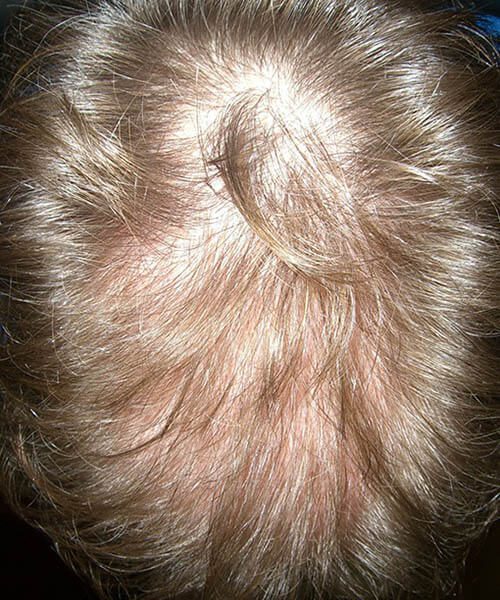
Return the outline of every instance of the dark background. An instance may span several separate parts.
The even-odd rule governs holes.
[[[6,600],[98,600],[89,587],[66,567],[58,557],[49,540],[42,534],[19,520],[0,504],[0,597]],[[469,556],[465,570],[457,588],[446,600],[497,600],[500,596],[500,526],[496,526],[473,547]],[[432,600],[426,598],[420,600]]]
[[[18,519],[0,502],[0,597],[9,600],[97,600],[91,590],[60,561],[50,542],[44,535],[28,526]],[[500,596],[500,525],[489,532],[471,551],[462,580],[455,593],[448,600],[498,600]],[[10,13],[16,6],[25,3],[20,0],[0,0],[0,29],[4,28]],[[475,2],[462,2],[477,8],[481,8],[500,17],[500,0],[486,0]]]

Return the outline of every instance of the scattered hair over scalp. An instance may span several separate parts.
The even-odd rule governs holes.
[[[121,591],[139,598],[299,599],[426,598],[449,589],[466,548],[494,518],[496,424],[493,405],[499,373],[494,341],[499,322],[498,191],[498,75],[495,52],[464,15],[429,9],[430,3],[389,0],[149,0],[83,2],[21,14],[7,39],[4,67],[9,76],[0,117],[1,412],[1,474],[4,491],[15,510],[50,534],[66,561],[90,575],[103,597]]]

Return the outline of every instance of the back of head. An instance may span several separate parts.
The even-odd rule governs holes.
[[[397,1],[119,0],[23,15],[16,34],[33,41],[33,52],[10,50],[7,65],[12,71],[0,119],[0,220],[2,440],[2,480],[11,505],[53,537],[65,559],[91,575],[103,596],[121,587],[142,598],[393,598],[406,594],[421,598],[450,586],[465,549],[493,518],[495,485],[493,399],[498,381],[493,335],[498,329],[498,71],[493,67],[494,52],[466,18],[449,11],[431,11],[427,3]]]

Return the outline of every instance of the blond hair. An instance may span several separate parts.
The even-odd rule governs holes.
[[[20,42],[11,42],[5,61],[12,73],[0,117],[1,166],[0,266],[4,339],[0,364],[2,391],[2,480],[11,506],[51,535],[64,559],[90,575],[103,597],[120,589],[140,598],[360,598],[425,597],[449,589],[465,549],[492,520],[498,475],[494,460],[498,360],[493,339],[499,324],[498,215],[498,75],[495,52],[464,15],[430,10],[425,3],[365,0],[225,0],[96,1],[90,8],[23,16],[14,35],[33,44],[32,50],[14,50]]]

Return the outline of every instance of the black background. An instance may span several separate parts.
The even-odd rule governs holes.
[[[98,600],[87,584],[71,572],[60,560],[50,542],[45,536],[22,522],[0,504],[0,597],[6,600]],[[456,590],[445,600],[497,600],[500,596],[500,526],[496,526],[472,548],[466,566]]]

